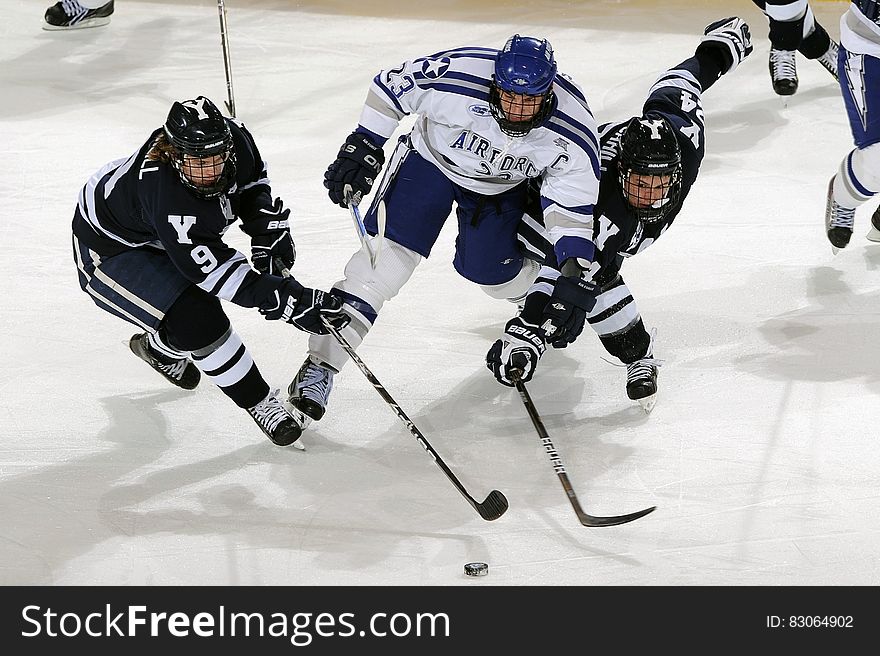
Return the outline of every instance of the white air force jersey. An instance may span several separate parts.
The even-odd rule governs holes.
[[[542,197],[545,220],[555,244],[562,237],[591,240],[593,207],[598,197],[599,166],[597,126],[582,91],[567,77],[558,74],[554,82],[556,106],[547,121],[523,137],[515,138],[505,135],[490,112],[489,91],[497,49],[470,47],[452,50],[405,62],[396,68],[383,70],[373,80],[360,119],[361,126],[386,139],[391,137],[403,116],[418,114],[411,136],[413,146],[420,155],[437,166],[452,182],[477,193],[491,196],[507,190],[527,179],[543,174]],[[571,248],[562,249],[572,256],[590,257],[573,243]]]

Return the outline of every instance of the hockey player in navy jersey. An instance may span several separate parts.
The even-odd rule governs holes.
[[[722,75],[733,70],[752,50],[748,25],[740,18],[728,18],[709,25],[694,55],[662,74],[652,87],[640,116],[600,126],[602,176],[591,240],[596,249],[582,263],[581,275],[571,275],[565,262],[559,267],[547,242],[540,246],[541,203],[533,203],[532,217],[524,217],[521,232],[525,246],[534,254],[546,253],[543,269],[529,292],[522,313],[507,323],[504,336],[495,342],[487,354],[487,366],[502,384],[513,385],[513,370],[518,370],[523,381],[531,379],[548,343],[561,349],[575,341],[587,321],[598,335],[605,349],[627,366],[627,395],[651,411],[657,388],[657,362],[653,356],[653,343],[620,272],[624,259],[644,251],[671,226],[696,179],[704,153],[702,94]]]
[[[458,229],[453,267],[462,277],[479,285],[490,297],[520,302],[537,274],[538,263],[524,258],[517,244],[517,231],[526,203],[526,180],[544,173],[540,200],[555,256],[560,262],[591,258],[593,206],[598,194],[599,161],[597,128],[583,92],[571,79],[559,73],[549,41],[516,34],[500,50],[482,47],[458,48],[407,61],[374,76],[356,129],[346,139],[335,160],[326,171],[324,183],[333,202],[343,207],[368,195],[384,164],[383,146],[407,114],[417,115],[413,130],[399,139],[364,220],[369,234],[376,235],[380,213],[385,220],[381,253],[374,269],[365,247],[352,256],[331,292],[343,300],[352,321],[343,334],[356,348],[369,331],[384,303],[395,296],[432,248],[454,205]],[[309,339],[309,355],[289,387],[290,403],[316,421],[324,415],[334,376],[348,359],[333,337],[314,336]]]
[[[807,59],[815,60],[837,79],[837,63],[838,45],[816,19],[807,0],[752,0],[765,13],[769,22],[769,38],[771,45],[769,60],[769,70],[774,91],[781,96],[793,95],[797,91],[799,82],[796,64],[796,53],[800,52]]]
[[[73,249],[81,286],[99,307],[143,329],[130,339],[130,350],[177,387],[195,389],[203,373],[237,405],[246,410],[265,434],[278,446],[296,445],[302,430],[302,417],[288,412],[266,383],[221,306],[220,299],[256,309],[268,320],[281,319],[307,332],[324,333],[322,315],[341,328],[348,320],[338,299],[317,290],[305,288],[288,274],[296,256],[289,228],[289,213],[280,199],[273,200],[266,169],[253,138],[243,124],[224,117],[209,99],[201,97],[173,104],[165,122],[129,157],[110,162],[94,174],[81,190],[73,221]],[[223,242],[223,233],[240,218],[242,230],[251,237],[253,268],[244,255]]]

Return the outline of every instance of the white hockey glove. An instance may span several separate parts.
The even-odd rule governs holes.
[[[510,320],[506,325],[503,337],[495,342],[487,353],[486,360],[487,367],[499,382],[512,388],[514,384],[511,373],[514,369],[521,372],[520,378],[524,382],[528,382],[532,377],[539,361],[546,349],[546,341],[542,330],[537,326],[525,322],[519,317]]]
[[[749,27],[745,21],[737,17],[730,17],[714,22],[705,28],[703,37],[697,51],[706,48],[719,48],[728,65],[723,73],[728,73],[734,70],[753,50]]]

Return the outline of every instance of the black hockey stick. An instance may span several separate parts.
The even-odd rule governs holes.
[[[652,507],[629,514],[616,516],[604,517],[591,516],[583,510],[568,477],[564,466],[558,453],[553,445],[534,404],[524,384],[520,378],[521,372],[515,370],[510,373],[525,407],[557,474],[572,506],[581,524],[587,527],[598,527],[619,525],[630,522],[645,516],[654,511],[657,507]]]
[[[394,411],[422,447],[431,457],[458,490],[477,511],[484,520],[491,521],[499,518],[507,511],[509,504],[504,494],[497,490],[492,490],[483,502],[477,502],[471,495],[430,444],[425,437],[404,412],[343,336],[326,318],[322,317],[324,325],[350,357],[384,400]]]
[[[236,112],[232,80],[231,57],[230,59],[227,31],[226,14],[224,0],[218,0],[218,9],[220,24],[221,42],[224,61],[228,99],[225,104],[232,118],[236,118]]]

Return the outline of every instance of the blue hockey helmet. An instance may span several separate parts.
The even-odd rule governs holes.
[[[546,93],[552,85],[557,69],[552,47],[546,39],[539,39],[532,37],[524,37],[517,34],[510,37],[496,58],[495,67],[495,84],[503,91],[534,96]]]
[[[547,39],[540,39],[513,34],[497,55],[494,68],[493,83],[490,88],[490,107],[503,132],[511,136],[523,136],[544,121],[552,110],[553,102],[552,84],[557,71],[557,67],[552,47]],[[513,113],[509,106],[506,111],[501,102],[502,92],[519,96],[541,97],[541,101],[534,111],[515,112],[532,115],[525,117],[508,115]]]
[[[232,185],[236,170],[232,135],[228,123],[214,103],[203,95],[193,99],[173,103],[163,127],[166,138],[176,153],[172,162],[185,186],[202,198],[213,198],[226,192]],[[222,158],[222,171],[217,175],[208,174],[206,165],[204,172],[199,170],[199,161],[215,161],[215,155]],[[215,163],[210,166],[217,170],[220,166]]]

